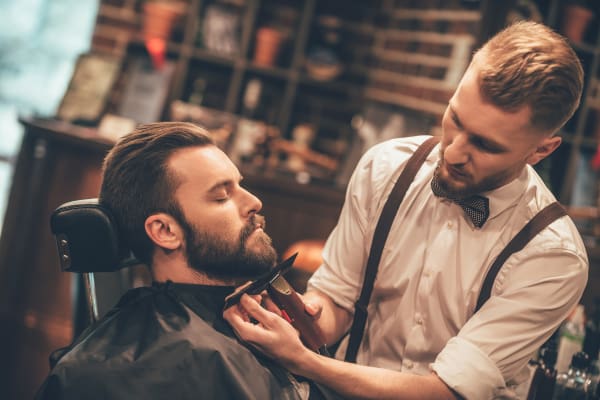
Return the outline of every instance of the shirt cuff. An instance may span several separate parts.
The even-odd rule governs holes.
[[[431,368],[443,382],[466,399],[492,399],[498,392],[502,392],[505,387],[504,379],[500,371],[492,360],[476,346],[461,337],[453,337],[447,343],[443,350],[439,353]]]

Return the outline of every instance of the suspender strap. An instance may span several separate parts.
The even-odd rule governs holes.
[[[366,267],[364,281],[360,296],[355,305],[354,319],[350,331],[349,342],[345,357],[346,361],[355,362],[358,348],[361,343],[368,314],[367,307],[369,303],[374,283],[377,273],[383,248],[396,213],[412,181],[429,154],[439,141],[439,137],[431,137],[421,144],[413,154],[400,175],[385,204],[375,230]]]
[[[501,267],[510,255],[523,249],[528,242],[542,230],[557,219],[568,214],[566,211],[558,202],[554,202],[544,208],[527,223],[521,230],[507,245],[496,259],[490,268],[484,281],[474,312],[477,312],[490,297],[494,281]]]

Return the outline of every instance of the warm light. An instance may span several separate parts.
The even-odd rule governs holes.
[[[161,69],[164,64],[165,59],[166,45],[166,40],[161,38],[147,38],[145,42],[148,51],[152,59],[153,66],[157,69]]]

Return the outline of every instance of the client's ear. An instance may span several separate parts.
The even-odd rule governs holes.
[[[149,238],[159,247],[170,250],[175,250],[184,244],[183,233],[177,221],[171,216],[165,213],[157,213],[148,217],[145,222],[145,230]]]

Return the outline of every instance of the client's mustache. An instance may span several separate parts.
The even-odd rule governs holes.
[[[241,241],[245,241],[254,231],[258,226],[264,230],[266,226],[266,222],[265,217],[259,214],[254,214],[249,218],[248,222],[244,228],[241,233]]]
[[[259,214],[253,214],[250,219],[250,222],[249,222],[252,226],[256,226],[257,225],[264,230],[266,226],[266,221],[265,217]]]

